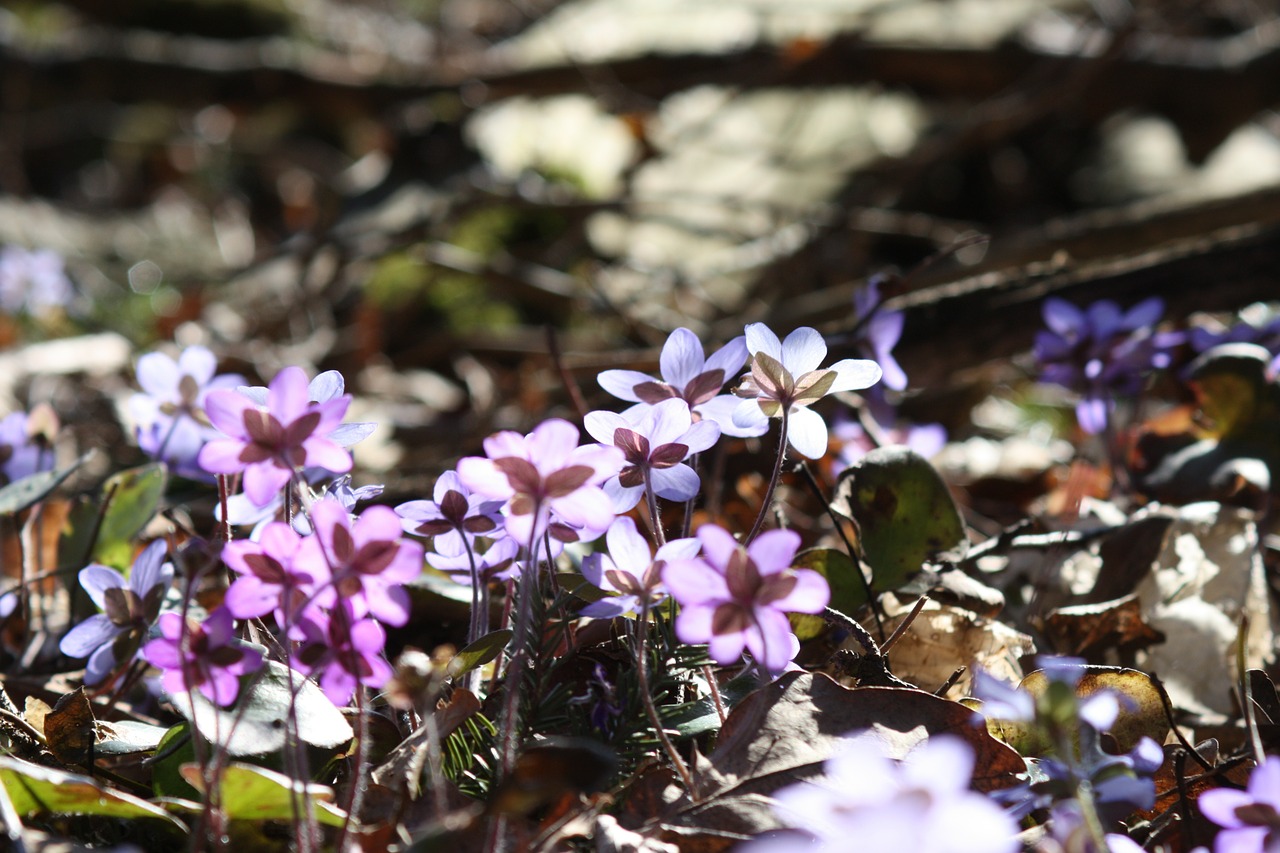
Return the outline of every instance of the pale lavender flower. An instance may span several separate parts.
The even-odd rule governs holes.
[[[1124,311],[1112,300],[1099,300],[1083,310],[1060,298],[1048,298],[1041,309],[1048,330],[1037,333],[1034,349],[1043,380],[1080,392],[1083,396],[1076,409],[1078,422],[1084,431],[1094,434],[1104,431],[1116,395],[1132,395],[1139,391],[1146,376],[1152,369],[1167,367],[1171,359],[1170,350],[1183,340],[1178,333],[1155,333],[1155,327],[1164,311],[1164,302],[1158,297],[1151,297]]]
[[[1200,793],[1197,803],[1200,810],[1207,818],[1223,828],[1215,838],[1214,853],[1278,853],[1280,849],[1280,758],[1268,755],[1263,764],[1253,769],[1245,792],[1221,787]]]
[[[884,386],[896,391],[905,390],[908,384],[907,376],[891,352],[900,340],[904,328],[905,312],[885,311],[881,305],[880,287],[882,282],[881,276],[873,276],[855,296],[855,311],[863,332],[858,346],[868,357],[879,365],[883,372],[882,381]]]
[[[345,705],[359,686],[378,688],[384,686],[394,672],[382,655],[386,640],[385,630],[373,619],[355,617],[349,600],[340,598],[330,610],[309,609],[306,615],[294,628],[292,635],[299,643],[292,657],[293,666],[304,674],[316,676],[322,691],[336,705]]]
[[[1020,849],[1015,820],[987,797],[968,789],[974,766],[974,751],[961,737],[936,735],[910,751],[902,761],[892,759],[889,746],[873,731],[851,735],[843,748],[825,763],[823,776],[780,789],[775,795],[775,812],[785,823],[805,832],[814,840],[809,847],[793,841],[801,850],[846,851],[854,838],[859,853],[894,853],[911,850],[920,853],[1012,853]],[[773,840],[760,840],[744,849],[754,852],[781,847]]]
[[[619,472],[624,462],[623,453],[616,448],[598,445],[578,446],[579,430],[561,418],[541,422],[527,437],[511,431],[498,432],[484,441],[487,458],[469,457],[460,460],[457,469],[461,483],[473,493],[488,498],[505,501],[505,527],[522,545],[538,539],[547,531],[553,513],[570,526],[604,531],[612,520],[611,502],[599,484]]]
[[[924,458],[929,459],[936,455],[945,447],[947,440],[947,430],[940,424],[910,424],[902,422],[893,423],[885,416],[893,414],[873,405],[870,411],[880,427],[881,435],[886,444],[905,446]],[[846,415],[838,414],[831,427],[831,436],[841,443],[831,466],[832,475],[836,476],[878,446],[858,421]]]
[[[731,394],[720,394],[725,383],[741,369],[748,355],[744,336],[738,336],[707,359],[697,335],[686,328],[678,328],[671,333],[664,345],[660,357],[661,379],[633,370],[607,370],[598,375],[598,382],[605,391],[623,400],[638,403],[624,413],[631,416],[646,407],[671,398],[683,399],[692,411],[694,422],[706,417],[720,425],[722,434],[737,437],[759,436],[768,430],[767,423],[742,427],[735,424],[732,415],[739,402]]]
[[[25,310],[36,313],[70,305],[74,294],[73,287],[65,271],[63,257],[51,250],[29,250],[13,245],[0,250],[0,308],[11,313],[18,313]]]
[[[161,637],[150,641],[142,648],[143,655],[149,663],[163,670],[162,685],[170,697],[196,689],[218,706],[230,706],[239,694],[239,677],[256,671],[263,666],[263,657],[258,650],[235,642],[233,614],[225,608],[217,608],[201,623],[189,618],[185,622],[180,614],[171,612],[162,614],[158,621]]]
[[[351,397],[345,394],[345,381],[341,373],[335,370],[320,372],[308,383],[306,395],[309,403],[316,406],[345,398],[349,404]],[[372,422],[340,423],[327,437],[342,447],[349,448],[366,438],[376,430],[377,424]],[[267,407],[271,391],[270,387],[256,386],[245,386],[237,389],[243,394],[249,397],[259,406]],[[336,473],[343,473],[322,465],[319,468]]]
[[[703,558],[670,561],[662,572],[662,580],[681,608],[675,624],[677,637],[686,644],[708,644],[710,657],[722,666],[736,662],[745,648],[768,672],[781,673],[799,650],[799,643],[791,629],[786,613],[821,613],[829,601],[829,586],[818,572],[791,566],[801,538],[790,530],[767,530],[744,549],[727,530],[714,525],[703,525],[697,532],[703,551]]]
[[[472,559],[481,584],[510,579],[520,573],[521,565],[517,561],[520,545],[511,537],[504,537],[491,544],[483,553],[473,553],[470,557],[465,553],[453,556],[449,556],[428,552],[426,556],[427,563],[439,571],[445,572],[452,580],[465,585],[471,585],[473,581]]]
[[[52,408],[46,404],[39,404],[28,414],[24,412],[14,412],[0,420],[0,470],[3,474],[4,483],[15,482],[42,471],[52,470],[56,461],[52,445],[58,428],[58,419]]]
[[[336,501],[318,501],[311,507],[311,519],[316,532],[302,541],[295,562],[307,566],[322,562],[327,565],[332,583],[319,591],[316,601],[323,606],[330,606],[336,598],[348,602],[357,618],[370,615],[390,625],[403,626],[409,620],[409,597],[403,586],[420,576],[423,563],[423,550],[420,544],[403,538],[400,518],[390,508],[382,506],[368,507],[353,523],[347,510]]]
[[[605,481],[602,488],[611,498],[614,512],[622,513],[634,508],[644,494],[648,482],[656,495],[668,500],[688,501],[698,493],[700,480],[696,472],[682,460],[713,446],[720,436],[720,427],[712,420],[693,422],[690,410],[683,400],[672,398],[660,402],[634,414],[623,415],[602,411],[589,412],[585,418],[586,431],[604,445],[613,445],[623,452],[626,461],[618,475]]]
[[[587,581],[600,589],[618,594],[586,606],[579,611],[581,615],[594,618],[611,618],[634,612],[657,604],[666,598],[666,591],[662,584],[662,572],[668,561],[693,559],[701,548],[700,540],[692,538],[671,540],[659,548],[656,555],[652,553],[648,542],[638,531],[633,519],[623,516],[616,519],[606,533],[607,554],[598,552],[588,555],[583,561],[581,571]]]
[[[70,657],[87,658],[85,682],[91,686],[100,683],[119,665],[125,663],[135,655],[151,624],[156,620],[162,602],[174,575],[173,565],[164,561],[167,546],[163,540],[155,540],[136,557],[128,580],[114,568],[94,563],[80,571],[79,580],[95,605],[105,612],[91,616],[73,628],[61,639],[60,650]]]
[[[208,441],[221,437],[221,433],[212,427],[205,412],[205,401],[210,390],[232,390],[244,383],[244,378],[237,374],[216,375],[217,359],[211,351],[201,346],[189,346],[181,353],[177,361],[162,352],[149,353],[139,359],[136,370],[137,381],[143,393],[133,395],[129,402],[130,413],[135,425],[135,436],[140,448],[150,456],[164,462],[181,475],[194,479],[210,479],[196,462],[199,452]]]
[[[402,518],[405,532],[422,536],[432,536],[432,546],[438,554],[448,557],[463,556],[477,536],[502,536],[501,500],[495,500],[471,493],[462,482],[455,471],[447,471],[438,478],[433,489],[433,500],[413,500],[398,505],[394,511]]]
[[[338,396],[319,403],[310,401],[305,373],[298,367],[286,367],[273,378],[265,402],[258,405],[253,397],[239,391],[213,390],[206,396],[206,411],[212,423],[227,437],[209,441],[199,453],[198,462],[208,472],[218,474],[244,473],[244,492],[257,506],[267,505],[303,466],[318,466],[334,473],[345,473],[352,468],[351,455],[331,437],[339,428],[350,401],[349,396]]]
[[[806,327],[797,328],[782,342],[764,324],[756,323],[746,326],[747,347],[752,356],[751,372],[735,392],[738,396],[750,398],[739,402],[734,412],[734,422],[743,428],[767,422],[768,418],[788,416],[788,442],[798,452],[810,458],[821,458],[827,450],[827,427],[822,417],[808,407],[823,397],[836,392],[863,389],[879,381],[883,372],[875,362],[858,359],[844,359],[825,369],[818,369],[827,352],[825,341],[816,330]]]

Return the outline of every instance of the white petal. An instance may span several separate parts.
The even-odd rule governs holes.
[[[763,323],[754,323],[745,326],[745,336],[747,348],[750,354],[754,355],[759,352],[764,352],[777,360],[781,362],[783,349],[781,343],[775,334]]]
[[[827,430],[825,422],[820,415],[807,408],[798,408],[791,411],[789,415],[788,432],[788,442],[798,452],[811,459],[818,459],[825,455],[827,448]]]
[[[676,328],[668,338],[662,349],[660,359],[660,371],[664,381],[678,389],[683,389],[687,383],[702,372],[705,359],[702,345],[697,336],[687,328]]]
[[[821,334],[811,327],[799,327],[789,334],[782,345],[782,357],[779,359],[792,375],[797,377],[819,368],[827,353],[827,347]]]
[[[879,381],[883,375],[881,367],[873,361],[864,359],[844,359],[834,364],[829,368],[838,374],[828,393],[865,389]]]

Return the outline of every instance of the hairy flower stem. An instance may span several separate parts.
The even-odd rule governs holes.
[[[635,653],[640,696],[651,725],[663,748],[691,798],[696,799],[693,779],[691,774],[663,726],[655,705],[649,681],[647,639],[649,631],[649,604],[647,599],[642,605],[635,627]]]
[[[482,582],[471,543],[466,536],[462,536],[469,563],[472,588],[472,593],[468,641],[468,645],[474,643],[488,632],[488,607],[486,591],[481,588],[488,585]],[[481,668],[477,667],[468,672],[464,680],[464,687],[473,692],[477,692],[482,672]]]
[[[346,806],[346,813],[336,839],[334,849],[338,851],[345,850],[351,824],[360,811],[367,784],[364,768],[368,758],[368,740],[369,736],[367,714],[365,703],[365,688],[358,684],[355,693],[358,723],[356,729],[356,751],[353,761],[353,769],[349,783],[349,791]],[[355,660],[356,654],[353,650],[351,666],[358,672],[358,664]]]
[[[781,411],[781,425],[778,449],[775,464],[763,498],[759,513],[750,531],[741,543],[744,547],[752,542],[760,532],[771,507],[775,490],[780,478],[786,452],[788,433],[788,408],[784,406]]]
[[[530,637],[535,626],[534,597],[539,594],[538,571],[538,539],[535,525],[526,548],[527,561],[517,580],[517,603],[513,640],[514,652],[506,670],[501,717],[501,778],[507,778],[514,768],[521,736],[519,705],[524,683]],[[535,518],[542,508],[536,505]]]
[[[657,497],[652,486],[651,474],[647,466],[644,470],[644,485],[649,511],[652,521],[654,535],[657,546],[661,547],[666,544],[666,537],[658,506]]]

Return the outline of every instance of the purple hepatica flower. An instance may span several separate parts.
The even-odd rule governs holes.
[[[507,502],[505,526],[521,545],[540,538],[548,529],[553,513],[570,526],[603,531],[613,519],[609,499],[599,485],[622,468],[624,461],[622,450],[598,445],[578,446],[579,430],[571,424],[561,419],[550,419],[540,424],[526,437],[510,431],[494,434],[483,442],[488,458],[468,457],[459,461],[457,469],[461,483],[473,493]]]
[[[385,630],[373,619],[355,617],[349,600],[339,599],[333,609],[325,612],[312,608],[294,629],[293,637],[301,642],[292,657],[294,667],[305,675],[317,675],[320,688],[334,704],[341,706],[348,702],[358,686],[382,687],[394,673],[391,666],[381,657],[386,639]]]
[[[312,505],[311,516],[317,534],[304,540],[296,560],[304,565],[327,564],[333,583],[318,594],[317,603],[330,606],[335,598],[349,602],[356,617],[370,615],[390,625],[403,626],[409,620],[409,598],[403,586],[421,575],[423,560],[422,545],[402,538],[401,519],[387,506],[374,506],[367,509],[353,523],[347,510],[335,501],[319,501]]]
[[[881,425],[882,437],[887,444],[905,446],[927,459],[937,455],[947,443],[947,431],[941,424],[916,425],[899,423],[887,428]],[[836,476],[878,446],[867,434],[863,426],[856,420],[845,415],[838,414],[831,428],[832,435],[841,445],[831,467],[832,475]],[[876,412],[878,407],[873,406],[871,411]],[[881,417],[876,417],[877,421],[882,423]]]
[[[1224,828],[1215,838],[1214,853],[1277,853],[1280,849],[1280,758],[1268,756],[1263,764],[1254,768],[1245,791],[1223,788],[1212,789],[1201,794],[1198,800],[1199,809],[1208,819]]]
[[[763,667],[773,673],[782,672],[800,648],[786,615],[790,612],[821,613],[829,601],[829,588],[824,578],[815,571],[790,567],[801,538],[791,530],[766,530],[744,550],[728,531],[714,525],[703,525],[697,533],[705,555],[699,559],[670,561],[662,572],[662,580],[681,608],[674,627],[681,642],[708,645],[711,658],[724,666],[737,661],[746,647]]]
[[[438,478],[433,489],[433,501],[417,500],[400,504],[394,510],[403,520],[404,532],[432,537],[432,547],[441,555],[448,557],[464,556],[476,537],[502,535],[500,526],[502,501],[471,494],[454,471],[447,471]]]
[[[233,704],[239,692],[239,677],[258,670],[264,665],[260,651],[235,643],[233,614],[225,608],[218,608],[209,615],[203,624],[191,619],[184,620],[180,614],[169,612],[161,615],[158,622],[161,637],[150,641],[143,647],[143,655],[148,662],[164,671],[162,685],[171,697],[197,689],[216,705],[225,707]]]
[[[191,346],[184,350],[177,361],[162,353],[150,353],[141,357],[137,363],[136,376],[143,393],[135,394],[129,401],[130,413],[135,423],[136,439],[143,452],[166,463],[182,476],[202,480],[210,478],[195,462],[205,443],[222,435],[211,426],[205,411],[205,400],[209,392],[218,389],[231,390],[243,384],[244,378],[238,374],[216,375],[217,359],[211,351],[201,346]]]
[[[1187,333],[1187,340],[1193,350],[1199,354],[1220,344],[1235,343],[1251,343],[1260,345],[1275,353],[1280,349],[1280,317],[1258,325],[1244,320],[1229,328],[1202,326],[1192,326]]]
[[[227,436],[207,443],[197,456],[200,466],[210,473],[230,475],[244,471],[244,493],[258,506],[266,505],[290,481],[296,470],[304,466],[319,466],[335,473],[344,473],[352,468],[351,455],[330,436],[338,429],[351,399],[344,395],[316,404],[309,400],[305,373],[298,367],[287,367],[280,371],[272,381],[264,404],[256,404],[254,398],[238,391],[216,390],[207,395],[207,413],[213,424]]]
[[[521,546],[511,537],[505,537],[495,542],[482,554],[474,554],[471,558],[466,554],[448,556],[429,552],[426,556],[427,563],[434,568],[447,574],[456,582],[466,585],[472,585],[472,558],[475,562],[475,572],[479,577],[482,584],[509,579],[519,574],[521,566],[516,560]]]
[[[291,526],[282,522],[271,522],[263,527],[258,541],[244,540],[228,542],[222,552],[223,561],[239,575],[226,592],[224,604],[233,616],[240,619],[261,617],[274,611],[277,624],[285,627],[295,621],[303,607],[329,579],[329,570],[324,560],[311,552],[305,560],[300,553],[303,540]]]
[[[614,512],[622,513],[634,508],[644,494],[647,482],[657,496],[674,501],[688,501],[696,495],[700,487],[699,476],[683,459],[712,447],[720,435],[720,428],[714,421],[705,420],[694,423],[689,409],[683,400],[672,398],[660,402],[642,411],[625,416],[605,411],[594,411],[585,416],[586,431],[606,446],[611,444],[624,452],[625,464],[620,473],[604,482],[603,489],[612,498]]]
[[[735,437],[759,436],[767,431],[767,423],[741,427],[734,423],[733,414],[738,402],[732,395],[719,393],[725,383],[741,369],[748,355],[744,336],[736,337],[709,358],[705,358],[702,344],[694,333],[686,328],[677,328],[669,337],[663,347],[660,357],[661,380],[647,374],[629,370],[607,370],[598,375],[598,382],[605,391],[620,399],[638,403],[625,413],[629,416],[669,398],[683,399],[691,410],[695,421],[705,417],[719,424],[723,434]]]
[[[345,394],[345,381],[340,372],[330,369],[319,374],[307,384],[307,400],[313,405],[325,404],[335,400],[344,399],[349,403],[351,398]],[[327,437],[342,447],[349,448],[367,437],[375,431],[378,424],[371,422],[340,423]],[[267,406],[271,389],[263,386],[248,386],[237,389],[242,393],[248,396],[259,406]],[[321,465],[320,467],[338,473],[342,473]]]
[[[87,658],[85,684],[95,685],[103,681],[117,666],[130,660],[137,651],[149,627],[155,620],[174,573],[172,564],[165,562],[166,542],[156,539],[136,557],[128,580],[113,568],[93,563],[79,572],[80,583],[103,613],[91,616],[65,635],[60,644],[60,650],[70,657]]]
[[[45,404],[38,404],[30,413],[14,412],[0,420],[0,469],[3,473],[5,483],[15,482],[39,472],[54,468],[55,456],[52,446],[58,427],[58,419],[52,408]]]
[[[789,849],[848,850],[850,839],[856,838],[858,851],[885,853],[908,850],[926,853],[1012,853],[1020,849],[1016,821],[989,798],[968,788],[974,767],[974,750],[959,737],[939,734],[913,749],[900,763],[892,758],[888,745],[872,731],[851,735],[844,747],[825,763],[825,775],[784,788],[775,793],[775,812],[788,824],[803,830],[817,843],[813,846],[797,845]],[[777,845],[772,838],[746,847],[754,853]]]
[[[73,287],[65,272],[63,257],[51,250],[27,250],[13,245],[0,250],[0,308],[13,314],[26,310],[37,313],[60,307],[67,308],[73,297]]]
[[[742,427],[766,422],[768,418],[788,416],[788,441],[795,450],[810,458],[819,458],[825,454],[827,446],[827,429],[822,417],[807,407],[826,395],[841,391],[864,389],[876,383],[882,375],[880,367],[873,361],[856,359],[842,360],[825,369],[818,369],[828,350],[823,338],[816,330],[806,327],[797,328],[782,343],[764,324],[756,323],[746,327],[747,346],[752,356],[751,371],[735,393],[748,399],[740,401],[734,413],[734,421]]]
[[[1170,350],[1182,341],[1181,334],[1153,332],[1165,308],[1160,297],[1150,297],[1123,313],[1115,302],[1106,299],[1095,302],[1084,311],[1061,299],[1048,298],[1041,309],[1049,330],[1037,333],[1034,349],[1036,357],[1042,366],[1041,379],[1081,392],[1083,396],[1076,410],[1081,428],[1093,435],[1105,430],[1114,394],[1132,395],[1140,390],[1146,373],[1153,369],[1167,367],[1171,359]]]
[[[675,539],[660,547],[656,555],[652,554],[647,540],[639,534],[631,517],[616,518],[606,534],[608,553],[595,552],[585,558],[582,565],[583,576],[594,586],[617,595],[590,604],[579,611],[581,615],[594,618],[611,618],[654,606],[667,596],[662,584],[662,572],[668,561],[693,559],[702,546],[698,539]]]
[[[904,326],[905,316],[904,312],[891,312],[882,309],[880,292],[881,278],[874,275],[855,296],[855,310],[862,325],[862,332],[859,348],[880,366],[883,372],[882,381],[884,386],[896,391],[905,390],[908,384],[907,376],[892,354],[892,350],[900,340]]]

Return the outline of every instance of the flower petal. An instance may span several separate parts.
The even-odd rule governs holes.
[[[597,380],[602,389],[613,396],[629,402],[641,402],[639,397],[633,389],[638,385],[660,381],[653,377],[636,371],[628,370],[614,369],[603,371],[598,375]]]
[[[703,347],[697,336],[691,330],[682,327],[674,330],[669,336],[662,349],[660,357],[660,372],[664,381],[678,389],[684,389],[686,385],[703,371],[705,361]]]
[[[790,411],[788,425],[788,443],[798,452],[811,459],[819,459],[827,453],[827,430],[825,422],[820,415],[807,408],[798,408]]]
[[[799,327],[790,333],[782,344],[782,355],[779,359],[792,375],[798,377],[819,368],[827,353],[827,346],[821,334],[811,327]]]
[[[749,353],[753,356],[759,352],[763,352],[781,362],[783,349],[782,344],[774,333],[764,323],[754,323],[745,326],[745,342]]]
[[[865,389],[879,381],[883,375],[883,371],[880,365],[873,361],[862,359],[844,359],[833,364],[829,369],[837,373],[836,377],[827,393]]]
[[[742,369],[749,355],[747,348],[745,336],[738,336],[730,341],[705,361],[703,368],[704,373],[716,370],[722,370],[727,381]]]

